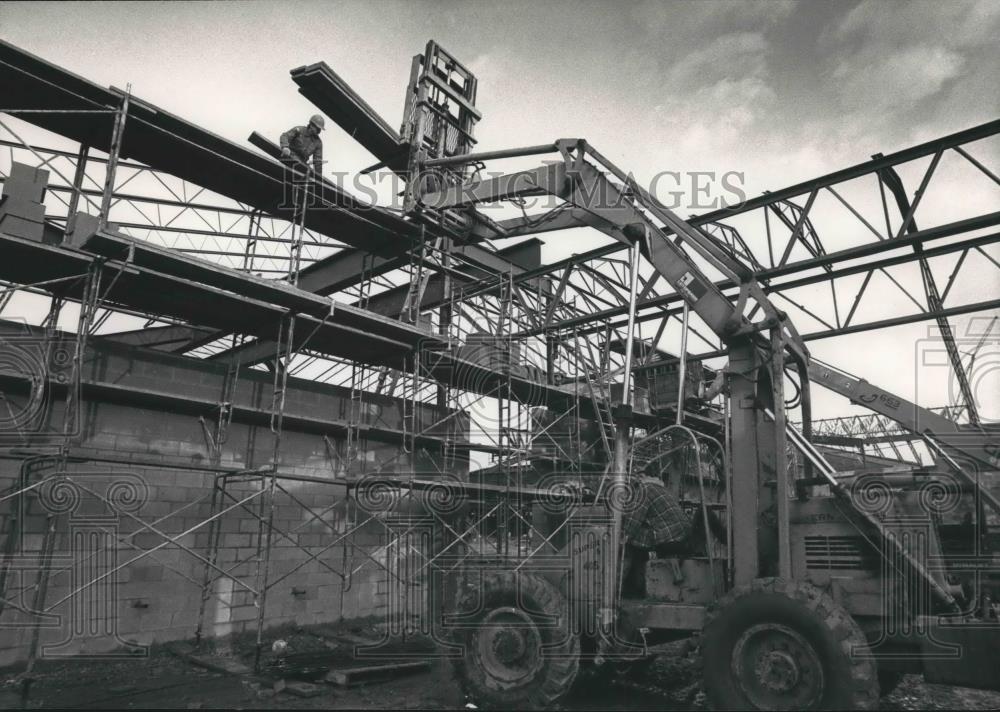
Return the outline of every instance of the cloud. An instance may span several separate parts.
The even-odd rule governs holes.
[[[718,37],[684,56],[666,72],[662,84],[665,94],[654,109],[662,134],[670,137],[670,152],[674,157],[685,156],[685,166],[703,168],[705,152],[726,155],[738,148],[747,136],[763,129],[758,123],[771,112],[778,94],[771,83],[768,65],[769,43],[760,32],[734,32]]]
[[[970,47],[995,42],[1000,15],[1000,4],[990,0],[971,2],[960,0],[945,2],[933,1],[891,2],[869,0],[853,8],[829,33],[828,39],[835,41],[858,39],[880,45],[904,45],[922,42],[945,45],[949,47]]]
[[[683,89],[693,85],[701,85],[714,83],[739,77],[761,77],[766,74],[766,59],[768,43],[760,32],[737,32],[724,35],[715,39],[704,46],[688,53],[670,67],[663,82],[672,90]]]
[[[885,111],[902,112],[910,110],[918,102],[939,93],[948,81],[960,76],[966,59],[957,52],[942,46],[911,46],[880,56],[876,62],[869,52],[841,60],[831,76],[843,107],[849,110],[865,109],[868,113]]]
[[[1000,71],[1000,56],[991,48],[1000,30],[1000,5],[994,2],[954,2],[863,2],[823,30],[817,41],[817,62],[822,68],[819,87],[832,103],[842,122],[836,129],[843,135],[866,133],[882,143],[891,140],[907,142],[909,136],[924,134],[938,135],[965,128],[996,115],[995,75]]]
[[[706,2],[688,2],[670,6],[660,0],[647,0],[632,6],[632,17],[641,29],[651,34],[690,39],[700,36],[708,36],[721,30],[725,32],[740,29],[762,28],[779,22],[790,16],[797,4],[791,0],[774,0],[770,2],[748,2],[741,0]]]

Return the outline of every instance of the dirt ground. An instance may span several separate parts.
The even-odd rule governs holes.
[[[109,661],[43,661],[36,670],[27,705],[31,709],[140,709],[163,708],[188,709],[464,709],[468,701],[463,697],[448,661],[434,657],[433,646],[421,640],[393,641],[379,650],[388,658],[358,660],[355,655],[357,643],[379,637],[372,624],[354,624],[268,631],[260,675],[232,675],[201,667],[182,656],[182,646],[155,646],[146,657]],[[613,679],[584,675],[560,707],[567,710],[705,710],[694,655],[662,655],[641,675],[624,675]],[[881,710],[1000,710],[1000,693],[928,684],[917,676],[907,676],[895,691],[881,699]],[[309,678],[312,670],[324,675],[328,668],[348,669],[396,660],[430,660],[429,669],[392,679],[345,688],[322,683],[310,688],[316,696],[298,697],[274,681]],[[204,647],[198,654],[210,660],[252,666],[255,647],[248,635]],[[21,675],[14,669],[0,671],[0,709],[21,707]],[[289,644],[285,655],[279,658],[270,651],[270,643],[280,638]]]

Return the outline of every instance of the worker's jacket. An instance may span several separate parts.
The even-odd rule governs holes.
[[[622,516],[623,531],[629,543],[642,549],[653,549],[665,544],[677,544],[685,542],[692,534],[692,521],[675,498],[658,478],[643,477],[631,482],[632,487],[636,488],[628,502],[623,505]]]
[[[297,126],[282,134],[280,138],[280,145],[282,149],[289,148],[292,154],[303,162],[308,162],[311,157],[317,174],[321,172],[323,157],[322,141],[319,136],[310,136],[307,132],[307,126]]]

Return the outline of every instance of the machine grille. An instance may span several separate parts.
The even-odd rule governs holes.
[[[819,570],[867,570],[871,568],[874,562],[870,547],[861,537],[840,535],[836,536],[811,535],[804,538],[806,565],[808,569]]]

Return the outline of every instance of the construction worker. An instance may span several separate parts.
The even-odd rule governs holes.
[[[694,517],[688,515],[660,477],[641,473],[632,484],[639,488],[634,499],[635,506],[627,508],[623,513],[622,530],[625,540],[625,555],[623,566],[624,593],[641,596],[645,595],[644,564],[650,557],[650,552],[655,552],[659,558],[686,558],[694,553],[696,537],[704,525],[702,521],[703,511],[696,507]],[[726,541],[726,528],[713,512],[707,512],[709,531],[721,541]]]
[[[323,160],[323,154],[322,141],[318,134],[325,128],[325,121],[322,115],[317,114],[312,116],[306,126],[296,126],[282,134],[280,138],[281,155],[282,161],[291,166],[303,164],[314,172],[316,176],[320,176]],[[313,163],[310,167],[310,158]]]
[[[639,475],[632,484],[638,488],[635,508],[626,508],[623,514],[623,533],[631,546],[648,551],[652,550],[665,557],[682,555],[688,553],[690,536],[692,532],[692,520],[669,491],[661,478],[644,475]]]

